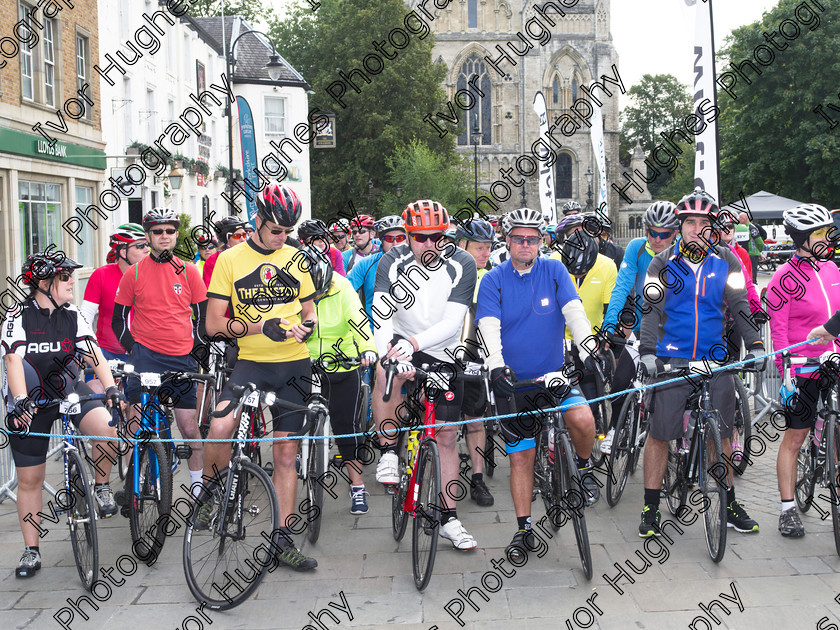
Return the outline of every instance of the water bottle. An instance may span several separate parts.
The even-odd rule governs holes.
[[[548,431],[548,459],[549,463],[553,464],[555,455],[555,430],[552,426]]]
[[[825,421],[823,417],[818,414],[816,420],[814,432],[815,443],[816,442],[818,446],[821,442],[824,425]]]
[[[407,474],[411,475],[413,471],[413,466],[416,454],[419,447],[419,438],[420,430],[412,430],[408,432],[407,442],[406,463]]]

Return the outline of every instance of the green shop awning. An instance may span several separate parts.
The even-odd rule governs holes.
[[[64,141],[57,141],[51,147],[49,141],[38,135],[18,131],[6,128],[0,128],[0,153],[10,153],[34,158],[75,165],[100,170],[106,170],[106,160],[104,151]]]

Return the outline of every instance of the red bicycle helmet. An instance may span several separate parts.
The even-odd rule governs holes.
[[[407,232],[432,230],[436,231],[445,232],[450,226],[450,219],[446,208],[436,201],[428,200],[419,200],[408,205],[403,212],[403,220],[405,224],[405,228]]]
[[[363,215],[359,215],[350,221],[351,227],[356,228],[361,228],[374,229],[375,220],[370,215],[364,214]]]
[[[302,211],[302,205],[296,193],[288,186],[281,184],[274,183],[266,186],[261,194],[257,196],[258,216],[265,221],[270,221],[285,227],[293,227],[300,218]]]

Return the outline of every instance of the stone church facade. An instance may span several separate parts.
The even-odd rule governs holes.
[[[585,209],[588,199],[587,170],[595,174],[592,180],[593,204],[597,204],[598,172],[588,126],[581,121],[587,107],[570,108],[580,99],[586,102],[585,88],[605,75],[613,80],[619,62],[610,31],[610,1],[602,0],[410,0],[407,4],[421,14],[420,5],[436,17],[431,25],[435,35],[434,59],[448,68],[444,88],[454,108],[442,113],[451,118],[453,110],[459,117],[463,130],[457,141],[458,150],[472,158],[476,139],[479,164],[479,195],[488,195],[494,182],[501,180],[520,181],[535,160],[517,160],[524,155],[533,157],[532,144],[540,137],[538,117],[532,108],[536,92],[542,91],[546,100],[549,122],[572,119],[579,129],[567,125],[563,134],[558,126],[552,133],[551,149],[558,155],[554,165],[556,206],[559,213],[564,202],[576,199]],[[608,184],[618,181],[622,170],[619,160],[619,86],[606,82],[612,97],[597,88],[592,93],[602,104]],[[539,208],[537,175],[528,177],[524,187],[508,184],[512,196],[504,202],[505,190],[499,186],[492,189],[501,212],[523,206],[523,198],[528,207]],[[611,220],[618,221],[620,206],[626,205],[611,186],[607,187]]]

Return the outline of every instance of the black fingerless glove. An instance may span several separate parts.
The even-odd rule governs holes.
[[[287,336],[287,330],[280,327],[280,318],[273,318],[263,322],[261,332],[270,339],[277,342],[285,341]]]

